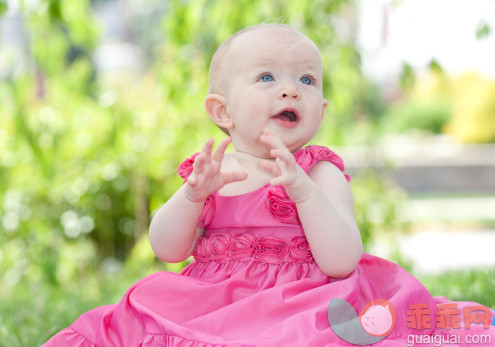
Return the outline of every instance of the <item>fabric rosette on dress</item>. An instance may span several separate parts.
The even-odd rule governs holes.
[[[284,223],[300,224],[299,217],[297,211],[296,205],[289,197],[286,193],[284,187],[276,186],[269,189],[267,197],[267,202],[270,213],[273,217]]]
[[[305,237],[296,237],[290,242],[274,237],[257,236],[246,234],[240,234],[230,235],[217,233],[210,236],[200,238],[193,254],[197,262],[204,262],[215,261],[219,262],[238,261],[248,261],[253,260],[266,263],[279,264],[286,262],[313,262],[314,260],[310,250],[309,245]]]

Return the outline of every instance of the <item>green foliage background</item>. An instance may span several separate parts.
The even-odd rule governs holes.
[[[466,71],[456,76],[447,75],[435,60],[432,60],[428,67],[428,72],[419,76],[415,75],[411,66],[404,65],[400,80],[404,88],[402,97],[395,102],[386,110],[377,116],[377,132],[380,136],[392,134],[422,134],[426,135],[441,134],[447,135],[453,140],[459,143],[495,143],[495,80],[476,71]]]
[[[38,4],[22,1],[20,11],[29,41],[28,51],[31,62],[27,70],[19,73],[12,70],[0,82],[0,246],[0,273],[4,274],[0,286],[0,342],[7,345],[39,345],[93,306],[117,302],[131,283],[148,274],[162,270],[179,271],[185,264],[164,264],[156,261],[148,242],[147,229],[151,216],[181,185],[175,169],[183,159],[199,150],[209,135],[218,141],[224,136],[209,120],[203,108],[203,101],[207,91],[209,62],[217,46],[238,29],[265,21],[277,21],[291,25],[305,33],[320,47],[324,68],[324,93],[329,102],[326,119],[314,143],[330,147],[356,141],[355,116],[366,107],[365,91],[368,87],[359,70],[360,57],[352,41],[344,41],[335,33],[337,15],[356,13],[354,1],[334,0],[305,2],[294,0],[279,1],[169,0],[156,26],[147,27],[151,36],[161,37],[160,41],[147,46],[138,37],[148,35],[136,32],[135,37],[146,53],[144,70],[112,74],[96,70],[91,57],[98,44],[103,27],[96,19],[89,0],[40,0]],[[378,224],[385,228],[395,226],[398,192],[387,190],[387,183],[370,174],[354,179],[352,184],[357,200],[357,216],[365,243]],[[383,218],[378,221],[369,219],[365,206],[377,201]],[[0,14],[6,10],[6,2],[0,3]],[[159,2],[145,1],[150,7]],[[12,67],[17,57],[11,56]]]

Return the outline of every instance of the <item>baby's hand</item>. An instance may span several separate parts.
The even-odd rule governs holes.
[[[294,156],[289,150],[278,136],[273,132],[267,129],[266,128],[260,138],[261,142],[271,147],[270,154],[276,159],[275,162],[266,160],[263,160],[260,164],[261,168],[276,177],[270,180],[270,185],[283,185],[289,197],[296,203],[305,200],[308,194],[307,185],[310,180],[308,176],[301,167],[297,164]]]
[[[212,154],[211,152],[214,142],[214,138],[209,138],[203,147],[202,151],[195,159],[193,165],[193,170],[187,181],[185,190],[187,199],[193,202],[204,202],[208,196],[220,189],[227,184],[236,181],[241,181],[247,178],[247,173],[240,171],[221,172],[220,170],[225,151],[232,139],[228,137],[221,141]]]

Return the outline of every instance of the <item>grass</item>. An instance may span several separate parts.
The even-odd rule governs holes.
[[[37,346],[41,345],[57,332],[68,326],[83,313],[95,307],[108,304],[117,303],[131,285],[140,278],[134,277],[126,277],[114,278],[101,276],[93,278],[87,278],[76,284],[67,285],[63,287],[45,283],[21,283],[9,293],[4,290],[0,292],[3,299],[0,303],[0,346]],[[473,301],[495,309],[495,268],[488,269],[465,271],[451,271],[436,276],[430,275],[416,276],[434,296],[444,296],[454,301]]]
[[[464,270],[448,271],[438,275],[430,275],[414,276],[423,283],[433,296],[444,296],[453,301],[473,301],[491,308],[495,310],[495,268],[491,268],[472,270]]]
[[[46,342],[51,336],[73,323],[81,314],[98,306],[117,303],[127,290],[139,278],[122,278],[117,280],[109,278],[90,278],[87,282],[81,282],[63,287],[56,285],[44,283],[20,283],[9,293],[2,292],[3,299],[0,303],[0,346],[39,346]]]

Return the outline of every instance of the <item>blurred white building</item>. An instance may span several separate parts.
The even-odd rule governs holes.
[[[419,73],[427,69],[431,60],[435,59],[447,73],[456,74],[469,70],[476,70],[495,78],[495,33],[491,32],[487,36],[477,39],[476,32],[483,24],[495,31],[495,2],[490,0],[401,0],[359,0],[359,34],[358,45],[362,55],[364,72],[376,81],[383,82],[396,79],[400,71],[402,62],[408,63]]]
[[[93,53],[93,60],[98,73],[119,73],[127,71],[141,72],[149,57],[153,52],[153,47],[163,39],[163,35],[160,21],[166,8],[166,2],[162,1],[97,0],[92,2],[95,18],[101,27],[100,41],[97,48]],[[29,54],[30,39],[16,1],[8,1],[8,10],[0,20],[0,78],[5,78],[10,75],[15,76],[29,68],[33,63]],[[31,1],[29,6],[35,7],[40,5],[38,1]]]

